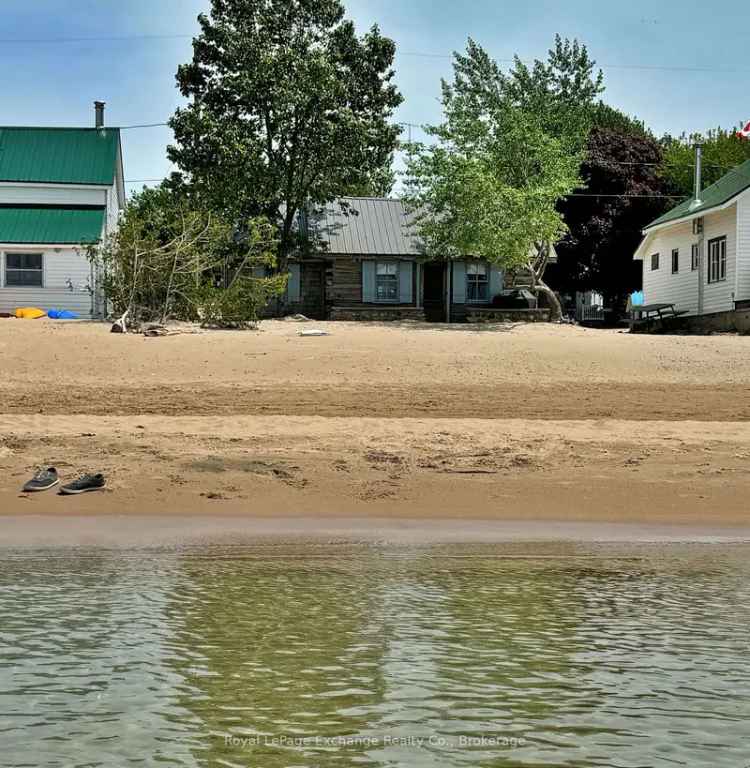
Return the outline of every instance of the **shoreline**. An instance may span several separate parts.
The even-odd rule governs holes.
[[[141,549],[201,546],[244,547],[276,545],[364,546],[517,545],[532,547],[526,554],[533,557],[535,544],[544,547],[586,545],[685,545],[750,544],[750,526],[713,526],[547,521],[542,525],[535,521],[444,520],[367,518],[290,518],[165,517],[157,515],[137,518],[138,526],[133,526],[133,517],[29,516],[2,516],[3,535],[0,549],[99,547],[118,549]]]

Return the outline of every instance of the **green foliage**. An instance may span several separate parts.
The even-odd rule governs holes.
[[[572,151],[579,151],[583,148],[595,114],[597,97],[604,91],[602,71],[595,72],[595,62],[590,59],[587,48],[576,40],[563,39],[556,34],[554,47],[548,52],[547,62],[536,60],[530,68],[516,56],[514,66],[506,77],[501,73],[499,81],[506,99],[522,110],[535,115],[541,120],[541,128],[546,132],[568,143]]]
[[[595,129],[645,138],[654,139],[652,132],[645,126],[644,122],[636,118],[632,117],[600,100],[594,108],[592,116],[592,125]]]
[[[420,229],[430,256],[441,258],[473,255],[512,269],[527,265],[534,246],[555,242],[567,231],[556,203],[580,184],[579,170],[585,139],[591,123],[595,98],[601,89],[601,74],[595,76],[585,47],[558,38],[547,63],[537,62],[530,68],[516,59],[514,68],[506,75],[480,46],[470,39],[466,55],[455,54],[453,83],[443,83],[444,123],[426,130],[436,139],[432,146],[411,145],[407,165],[407,200],[420,212]]]
[[[359,38],[352,22],[345,20],[342,0],[212,0],[210,15],[199,15],[201,34],[195,39],[193,61],[178,68],[177,83],[190,105],[178,109],[171,121],[177,143],[167,151],[206,206],[237,222],[261,214],[279,228],[279,267],[296,244],[294,223],[299,210],[308,203],[322,204],[350,191],[384,190],[400,130],[389,121],[402,99],[392,81],[395,45],[375,27]]]
[[[201,322],[204,327],[241,327],[254,324],[265,306],[285,291],[288,276],[278,274],[268,278],[259,278],[241,273],[228,287],[218,286],[211,282],[203,282],[195,286],[190,292],[191,301]]]
[[[750,142],[736,135],[736,130],[729,130],[719,127],[704,134],[695,133],[690,135],[684,134],[678,138],[666,137],[662,140],[664,147],[664,177],[671,193],[691,198],[694,190],[695,143],[703,144],[702,180],[704,188],[714,183],[734,167],[750,159]]]
[[[369,178],[360,184],[353,184],[347,187],[345,191],[346,195],[357,197],[388,197],[392,193],[396,180],[396,174],[392,167],[388,166],[381,169],[371,174]]]
[[[233,325],[256,322],[259,310],[272,298],[285,290],[286,275],[274,278],[253,278],[255,267],[271,268],[275,265],[273,231],[267,220],[251,219],[241,238],[237,237],[235,228],[212,213],[195,208],[194,202],[176,194],[164,185],[155,189],[145,189],[131,198],[116,233],[102,246],[92,248],[88,255],[97,268],[106,297],[116,318],[127,314],[129,322],[164,321],[170,318],[219,324],[223,318]]]

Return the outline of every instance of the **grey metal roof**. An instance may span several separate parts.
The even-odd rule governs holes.
[[[416,222],[418,214],[408,211],[404,203],[395,199],[364,197],[343,197],[312,212],[306,212],[300,215],[301,228],[311,237],[316,238],[323,244],[326,253],[338,255],[365,256],[393,256],[416,257],[425,255],[425,248],[419,236]],[[555,248],[551,246],[549,263],[557,263],[558,258]],[[532,248],[531,259],[535,255]]]
[[[424,253],[414,222],[415,214],[407,212],[404,202],[395,199],[355,197],[343,197],[306,216],[307,232],[315,235],[325,244],[327,252],[333,254],[357,255],[418,256]]]

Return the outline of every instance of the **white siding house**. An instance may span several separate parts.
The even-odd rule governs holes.
[[[717,316],[750,306],[750,160],[732,171],[702,193],[700,201],[687,200],[644,229],[644,237],[633,258],[642,261],[644,304],[670,303],[690,317]]]
[[[0,127],[0,312],[13,313],[17,308],[33,306],[47,311],[54,308],[72,311],[82,317],[90,317],[98,313],[96,277],[87,257],[87,247],[100,241],[116,228],[119,214],[125,203],[125,194],[119,129],[100,126],[88,129]],[[104,113],[98,110],[98,121]]]

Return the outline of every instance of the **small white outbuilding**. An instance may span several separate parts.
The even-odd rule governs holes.
[[[701,192],[699,200],[693,199],[683,202],[644,228],[644,237],[633,258],[642,261],[644,303],[648,305],[666,303],[672,304],[688,318],[705,318],[716,321],[717,325],[732,326],[739,311],[750,309],[750,161],[747,161]]]

